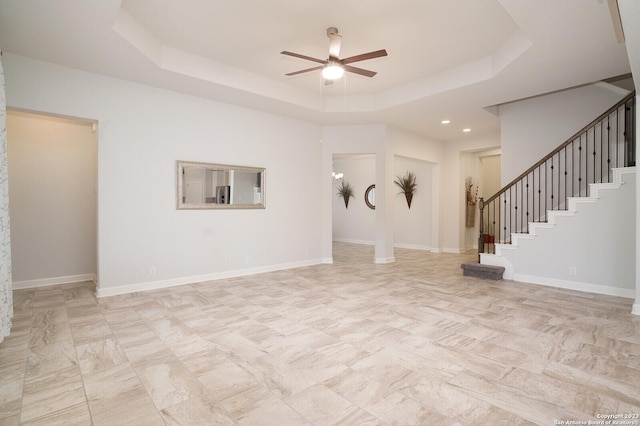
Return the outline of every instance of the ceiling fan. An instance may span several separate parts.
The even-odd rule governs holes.
[[[288,76],[292,76],[321,69],[323,78],[325,79],[325,84],[331,84],[333,81],[342,77],[346,71],[369,77],[376,76],[376,72],[352,66],[348,64],[371,59],[387,56],[387,52],[383,49],[349,57],[342,59],[339,58],[342,36],[338,34],[338,29],[334,27],[327,28],[327,35],[330,40],[329,53],[328,59],[324,60],[315,58],[300,54],[282,50],[281,54],[299,58],[322,64],[322,65],[285,74]]]

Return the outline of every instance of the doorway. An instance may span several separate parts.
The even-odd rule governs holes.
[[[375,184],[376,176],[376,159],[374,154],[333,154],[332,213],[332,229],[333,241],[339,243],[349,243],[370,246],[371,258],[375,258],[373,248],[375,244],[376,227],[376,211],[368,206],[365,199],[366,190],[370,185]],[[353,189],[354,196],[349,198],[348,205],[345,205],[345,201],[337,195],[338,189],[341,185],[350,185]],[[339,250],[334,256],[334,261],[340,261],[335,257],[341,255]]]
[[[17,289],[91,280],[97,280],[97,135],[95,122],[89,120],[73,119],[28,112],[7,110],[7,149],[9,176],[9,200],[13,288]]]
[[[376,182],[376,154],[333,154],[332,163],[334,176],[332,190],[332,234],[334,243],[359,244],[358,256],[361,257],[370,252],[375,261],[374,247],[376,243],[376,212],[375,205],[370,206],[372,197],[366,198],[367,192]],[[416,175],[418,183],[417,193],[410,208],[404,196],[398,193],[398,187],[394,184],[388,185],[387,190],[392,192],[394,200],[392,212],[388,212],[388,218],[393,221],[393,247],[427,251],[433,249],[433,174],[434,164],[422,160],[395,155],[393,159],[393,174],[395,178],[409,171]],[[338,187],[344,183],[350,184],[354,190],[354,197],[349,200],[348,208],[337,194]],[[340,261],[339,256],[344,251],[334,250],[334,261]]]

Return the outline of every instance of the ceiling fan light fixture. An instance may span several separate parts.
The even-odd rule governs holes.
[[[341,65],[334,61],[329,61],[326,66],[322,70],[322,74],[323,78],[329,80],[333,80],[340,79],[344,74],[345,70]]]

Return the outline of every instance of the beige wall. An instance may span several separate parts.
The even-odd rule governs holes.
[[[97,220],[96,181],[97,171],[97,138],[90,123],[9,111],[7,115],[7,127],[11,234],[12,238],[12,273],[15,287],[52,284],[79,280],[96,274]]]
[[[479,192],[479,196],[483,197],[485,200],[498,192],[501,188],[501,155],[491,155],[480,158],[481,164],[481,179],[480,186],[481,192]]]

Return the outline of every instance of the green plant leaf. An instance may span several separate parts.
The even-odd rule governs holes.
[[[393,182],[401,189],[401,193],[408,194],[413,194],[417,188],[416,177],[415,173],[407,171],[404,176],[396,176],[396,180]]]
[[[338,185],[337,191],[338,189],[337,195],[342,198],[347,199],[353,197],[355,197],[353,188],[348,182],[344,181],[343,180],[339,186]]]

